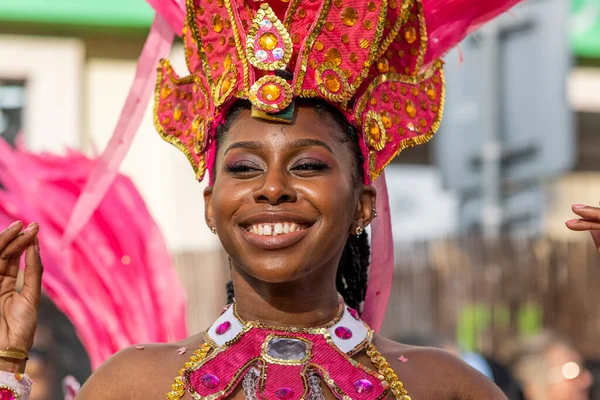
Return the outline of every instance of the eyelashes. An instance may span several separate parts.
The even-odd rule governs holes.
[[[307,161],[302,161],[295,164],[289,169],[292,171],[296,171],[300,173],[315,172],[327,171],[331,168],[327,163],[315,160],[305,160]],[[243,162],[236,162],[238,163],[225,164],[225,172],[232,174],[242,174],[240,175],[262,172],[263,168],[253,163]]]

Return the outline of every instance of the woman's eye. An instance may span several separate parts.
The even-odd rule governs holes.
[[[235,163],[237,164],[227,165],[225,167],[226,172],[234,174],[247,174],[255,172],[262,171],[261,170],[257,165],[249,163]]]
[[[324,171],[329,169],[329,167],[326,163],[318,161],[304,161],[306,162],[302,162],[298,163],[292,167],[292,170],[303,171]]]

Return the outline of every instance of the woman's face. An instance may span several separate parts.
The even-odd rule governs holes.
[[[324,266],[329,266],[335,271],[348,236],[359,226],[364,227],[371,221],[375,198],[375,190],[354,179],[356,164],[350,143],[343,142],[344,134],[329,115],[318,114],[312,107],[298,107],[293,124],[273,123],[250,117],[250,110],[244,110],[232,124],[219,145],[215,167],[216,179],[213,187],[207,188],[205,192],[207,224],[216,228],[220,239],[235,266],[255,279],[272,283],[290,282],[302,278]]]

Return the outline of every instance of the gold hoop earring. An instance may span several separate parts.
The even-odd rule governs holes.
[[[217,235],[217,229],[214,227],[212,228],[211,229],[212,234]]]
[[[356,236],[361,236],[364,231],[364,229],[362,227],[358,226],[355,231]]]

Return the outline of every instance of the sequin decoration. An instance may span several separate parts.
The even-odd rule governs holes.
[[[319,92],[327,99],[331,101],[340,102],[348,100],[353,96],[352,92],[350,91],[350,87],[344,73],[334,63],[328,62],[318,66],[315,76]]]
[[[225,102],[234,89],[237,83],[237,68],[235,64],[231,64],[229,70],[224,72],[219,79],[213,90],[213,100],[216,106],[219,106]]]
[[[272,71],[285,67],[291,58],[293,49],[292,39],[284,26],[267,3],[263,3],[254,18],[246,39],[246,54],[248,59],[253,66],[261,70]]]
[[[283,110],[288,107],[292,100],[293,96],[291,87],[287,81],[277,76],[272,75],[268,75],[261,78],[254,83],[250,89],[249,95],[249,99],[255,108],[262,111],[271,113]]]
[[[350,27],[354,26],[358,20],[358,13],[355,8],[349,7],[347,7],[342,10],[341,16],[342,22],[345,26]]]
[[[384,149],[387,141],[386,134],[386,130],[382,120],[381,115],[371,110],[367,114],[365,118],[365,122],[363,126],[363,131],[368,144],[372,149],[376,151],[380,151]]]

